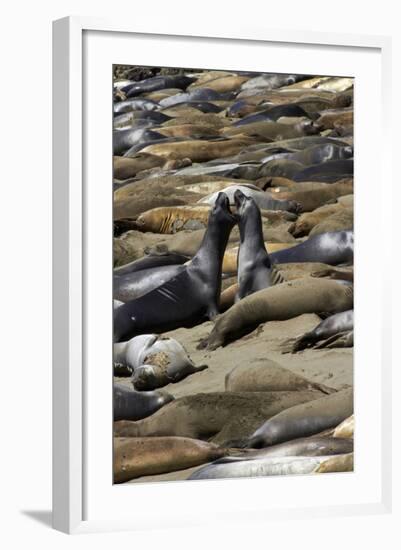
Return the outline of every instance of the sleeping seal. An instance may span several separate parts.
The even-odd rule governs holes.
[[[121,384],[114,384],[113,391],[113,404],[114,420],[141,420],[151,415],[168,403],[174,400],[174,397],[166,392],[150,391],[152,392],[138,392]]]
[[[133,371],[132,382],[136,390],[152,390],[166,385],[170,383],[175,383],[194,373],[207,369],[206,365],[195,366],[185,349],[177,340],[167,337],[163,337],[153,334],[137,336],[126,342],[114,344],[114,360],[115,364],[123,366]]]

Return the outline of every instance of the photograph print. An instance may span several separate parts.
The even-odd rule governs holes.
[[[113,65],[110,99],[113,104],[113,267],[113,479],[115,484],[186,480],[230,479],[353,471],[353,247],[353,97],[354,79],[347,76],[243,72],[208,69]]]

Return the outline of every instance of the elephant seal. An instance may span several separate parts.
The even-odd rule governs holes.
[[[230,204],[236,204],[235,197],[236,192],[239,191],[246,197],[251,197],[259,208],[269,210],[283,210],[296,213],[301,209],[300,205],[294,201],[278,200],[274,198],[271,194],[251,188],[245,185],[231,185],[221,190],[227,195],[230,201]],[[213,205],[219,193],[215,192],[210,195],[199,200],[198,203],[205,203],[211,205]]]
[[[354,171],[353,160],[349,159],[344,160],[333,160],[320,164],[310,166],[299,172],[292,177],[297,182],[307,181],[329,182],[327,183],[335,182],[341,179],[353,176]]]
[[[345,332],[353,330],[354,324],[354,310],[347,310],[330,316],[317,325],[314,329],[300,336],[294,340],[288,342],[283,345],[283,352],[290,351],[293,353],[308,348],[313,347],[320,341],[330,339],[330,344],[332,341],[332,337],[335,336],[341,335]],[[324,347],[322,344],[318,347]]]
[[[346,418],[353,414],[353,388],[348,388],[309,402],[291,407],[269,419],[257,429],[245,444],[244,446],[250,448],[257,448],[266,447],[287,441],[316,434],[325,430],[335,427]]]
[[[282,117],[308,117],[308,115],[304,109],[298,105],[290,103],[276,106],[245,116],[240,120],[235,122],[232,126],[236,127],[253,122],[258,122],[264,120],[276,121]]]
[[[328,457],[317,466],[314,471],[316,473],[322,473],[345,472],[354,471],[354,457],[353,453],[348,453],[336,456]]]
[[[275,320],[287,320],[306,313],[337,312],[348,310],[353,307],[353,286],[344,285],[339,282],[325,279],[304,278],[286,282],[258,291],[238,302],[227,311],[218,317],[210,336],[199,343],[198,348],[214,350],[245,333],[248,333],[262,323]],[[122,311],[125,306],[121,306],[116,312]],[[318,280],[320,284],[316,284]]]
[[[157,288],[181,273],[185,270],[185,265],[172,265],[160,266],[127,273],[122,275],[114,274],[113,281],[113,295],[114,299],[124,302],[139,298]]]
[[[153,437],[151,438],[114,438],[113,470],[114,476],[114,483],[122,483],[139,477],[165,473],[190,468],[215,460],[224,455],[226,451],[211,443],[194,439],[178,437]]]
[[[185,266],[185,270],[159,287],[139,298],[128,302],[115,311],[114,324],[114,335],[117,342],[142,333],[154,332],[158,333],[184,326],[192,326],[205,318],[212,319],[217,315],[221,284],[222,264],[224,253],[231,230],[236,223],[236,219],[231,212],[227,195],[221,193],[209,215],[208,226],[200,247],[193,259]]]
[[[337,231],[346,230],[353,230],[354,214],[353,207],[343,207],[338,211],[333,214],[318,224],[314,226],[310,232],[310,236]]]
[[[242,135],[257,136],[274,141],[278,141],[288,139],[317,134],[319,129],[315,123],[309,120],[305,120],[293,125],[285,124],[277,122],[266,121],[256,122],[245,124],[239,127],[228,127],[222,130],[222,134],[230,137]]]
[[[354,278],[354,270],[353,266],[346,266],[348,267],[335,268],[331,267],[316,271],[313,271],[311,274],[312,277],[326,277],[332,279],[343,280],[353,282]]]
[[[115,179],[124,180],[136,176],[137,173],[143,170],[164,166],[165,160],[155,155],[139,153],[135,158],[124,157],[118,156],[114,156],[113,161],[113,174]]]
[[[326,184],[329,187],[320,187],[325,184],[316,182],[319,187],[317,188],[309,187],[312,182],[305,183],[301,182],[297,185],[299,190],[281,191],[274,195],[276,198],[281,199],[294,200],[302,205],[302,212],[310,212],[332,200],[336,199],[339,197],[353,193],[353,182],[349,177],[336,183]]]
[[[136,221],[136,227],[140,230],[146,232],[151,231],[155,233],[175,233],[187,229],[199,229],[207,226],[210,210],[210,205],[197,205],[189,206],[163,207],[155,208],[142,213],[138,217]]]
[[[241,190],[237,189],[234,195],[235,202],[237,209],[237,216],[239,216],[240,242],[238,257],[238,291],[236,295],[236,301],[240,300],[245,297],[259,290],[266,288],[283,280],[277,270],[273,269],[264,243],[261,216],[259,208],[252,197],[247,197]]]
[[[114,363],[127,367],[133,371],[132,382],[136,390],[153,390],[164,386],[170,383],[175,383],[194,373],[207,369],[207,365],[195,366],[185,349],[177,340],[167,337],[162,337],[155,334],[139,335],[126,342],[114,344]]]
[[[246,438],[267,419],[286,409],[295,405],[308,402],[321,396],[321,392],[310,390],[299,391],[261,392],[222,392],[200,393],[179,398],[148,418],[135,422],[115,422],[114,427],[115,436],[129,437],[178,436],[211,440],[215,443],[223,445],[235,438]]]
[[[121,384],[114,384],[113,391],[113,404],[114,420],[141,420],[153,414],[168,403],[174,400],[174,397],[166,392],[150,391],[152,392],[138,392]]]
[[[202,162],[227,155],[235,154],[248,145],[255,142],[252,138],[242,137],[241,138],[216,141],[211,141],[193,140],[168,143],[161,143],[145,147],[142,151],[143,152],[172,159],[190,158],[194,162]]]
[[[174,88],[185,89],[196,79],[183,75],[157,75],[157,76],[133,83],[126,88],[126,94],[128,98],[135,97],[146,92],[152,92],[162,90],[168,88]]]
[[[155,110],[159,108],[159,104],[153,101],[145,99],[135,98],[137,99],[129,99],[120,102],[114,103],[114,114],[128,113],[129,112],[139,110],[151,111]]]
[[[262,363],[253,365],[247,363],[237,366],[226,375],[225,382],[225,387],[226,391],[252,391],[256,392],[261,391],[288,391],[311,390],[316,390],[326,394],[330,394],[337,391],[322,384],[315,383],[289,370],[282,367],[277,363],[272,360],[265,358]]]
[[[229,462],[233,462],[237,460],[273,457],[302,456],[327,456],[348,453],[353,451],[353,440],[349,438],[338,438],[327,436],[318,436],[307,437],[296,439],[283,443],[260,449],[252,449],[230,450],[230,454],[223,459],[219,459],[217,463]]]
[[[342,205],[338,203],[333,204],[329,204],[319,207],[311,212],[302,213],[289,229],[289,232],[296,238],[308,235],[313,228],[332,215],[343,209]]]
[[[273,263],[310,262],[318,262],[333,265],[353,262],[354,234],[353,230],[348,230],[344,231],[330,232],[315,235],[310,237],[305,241],[296,246],[278,251],[271,254],[270,258]]]
[[[254,459],[250,460],[246,459],[231,461],[220,463],[218,461],[200,468],[191,474],[187,479],[191,480],[237,478],[249,477],[249,478],[280,475],[303,475],[311,473],[317,470],[322,462],[326,461],[328,457],[322,456],[304,457],[297,456],[293,457],[270,457]]]
[[[351,416],[344,420],[342,423],[337,426],[333,433],[333,437],[338,438],[353,438],[354,434],[354,415],[351,415]]]
[[[265,73],[261,75],[250,79],[246,82],[242,84],[241,88],[242,90],[257,89],[262,88],[266,90],[272,90],[298,82],[304,80],[309,77],[305,75],[287,74],[283,74]]]

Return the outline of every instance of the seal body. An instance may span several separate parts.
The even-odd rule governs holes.
[[[248,197],[238,189],[235,192],[235,200],[239,217],[240,239],[240,244],[238,256],[238,291],[236,295],[237,301],[257,291],[270,286],[273,282],[273,275],[278,275],[272,272],[272,268],[269,256],[265,248],[260,210],[252,197]]]
[[[226,451],[211,443],[195,439],[176,437],[153,437],[151,438],[114,438],[114,458],[113,463],[114,483],[122,483],[143,476],[159,474],[189,468],[214,460],[224,455]]]
[[[151,415],[175,398],[166,392],[139,392],[132,390],[121,384],[114,384],[113,393],[113,400],[114,420],[139,420]]]
[[[265,447],[293,439],[315,434],[336,426],[353,413],[353,389],[349,388],[307,403],[289,408],[266,421],[261,427],[257,429],[248,441],[246,447]]]
[[[153,334],[136,336],[128,342],[114,344],[114,362],[132,370],[132,382],[136,390],[152,390],[166,385],[170,383],[175,383],[194,373],[206,369],[207,365],[195,366],[185,349],[177,340],[167,337],[163,337]]]
[[[270,255],[271,261],[275,263],[308,262],[319,262],[334,265],[342,263],[352,263],[353,259],[354,235],[353,230],[323,233],[313,236],[300,244],[293,247],[275,252]]]
[[[213,350],[247,332],[254,329],[261,323],[274,320],[286,320],[305,313],[336,312],[348,310],[353,307],[353,290],[351,286],[346,286],[336,281],[323,279],[303,278],[273,286],[257,292],[238,302],[223,314],[218,317],[211,333],[199,346]],[[124,305],[116,311],[121,311]],[[316,285],[317,280],[322,284]]]

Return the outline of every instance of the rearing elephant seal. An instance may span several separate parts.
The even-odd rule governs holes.
[[[153,334],[136,336],[128,342],[114,344],[114,362],[132,369],[133,373],[132,382],[136,390],[152,390],[166,385],[170,383],[175,383],[194,373],[207,369],[206,365],[195,366],[185,349],[177,340],[167,337],[163,337]]]
[[[241,190],[237,189],[234,194],[234,198],[239,218],[240,240],[240,244],[238,256],[238,291],[236,295],[236,302],[247,296],[257,291],[272,285],[283,280],[278,272],[272,268],[268,253],[265,248],[262,225],[261,214],[259,208],[252,197],[246,196]]]
[[[236,223],[236,219],[230,210],[227,196],[222,192],[210,212],[207,229],[199,249],[195,256],[185,267],[184,271],[154,290],[139,298],[128,302],[115,311],[114,324],[114,335],[117,342],[131,337],[138,334],[153,332],[160,333],[179,327],[192,326],[205,318],[212,319],[217,315],[221,286],[222,263],[225,250],[231,230]]]
[[[238,302],[223,314],[219,316],[209,337],[201,342],[198,347],[214,350],[242,334],[254,329],[261,323],[276,320],[287,320],[306,313],[335,312],[345,311],[353,307],[353,287],[336,281],[322,279],[304,278],[286,282],[261,290],[249,296]],[[124,305],[116,311],[121,311]],[[317,280],[320,284],[316,285]]]

